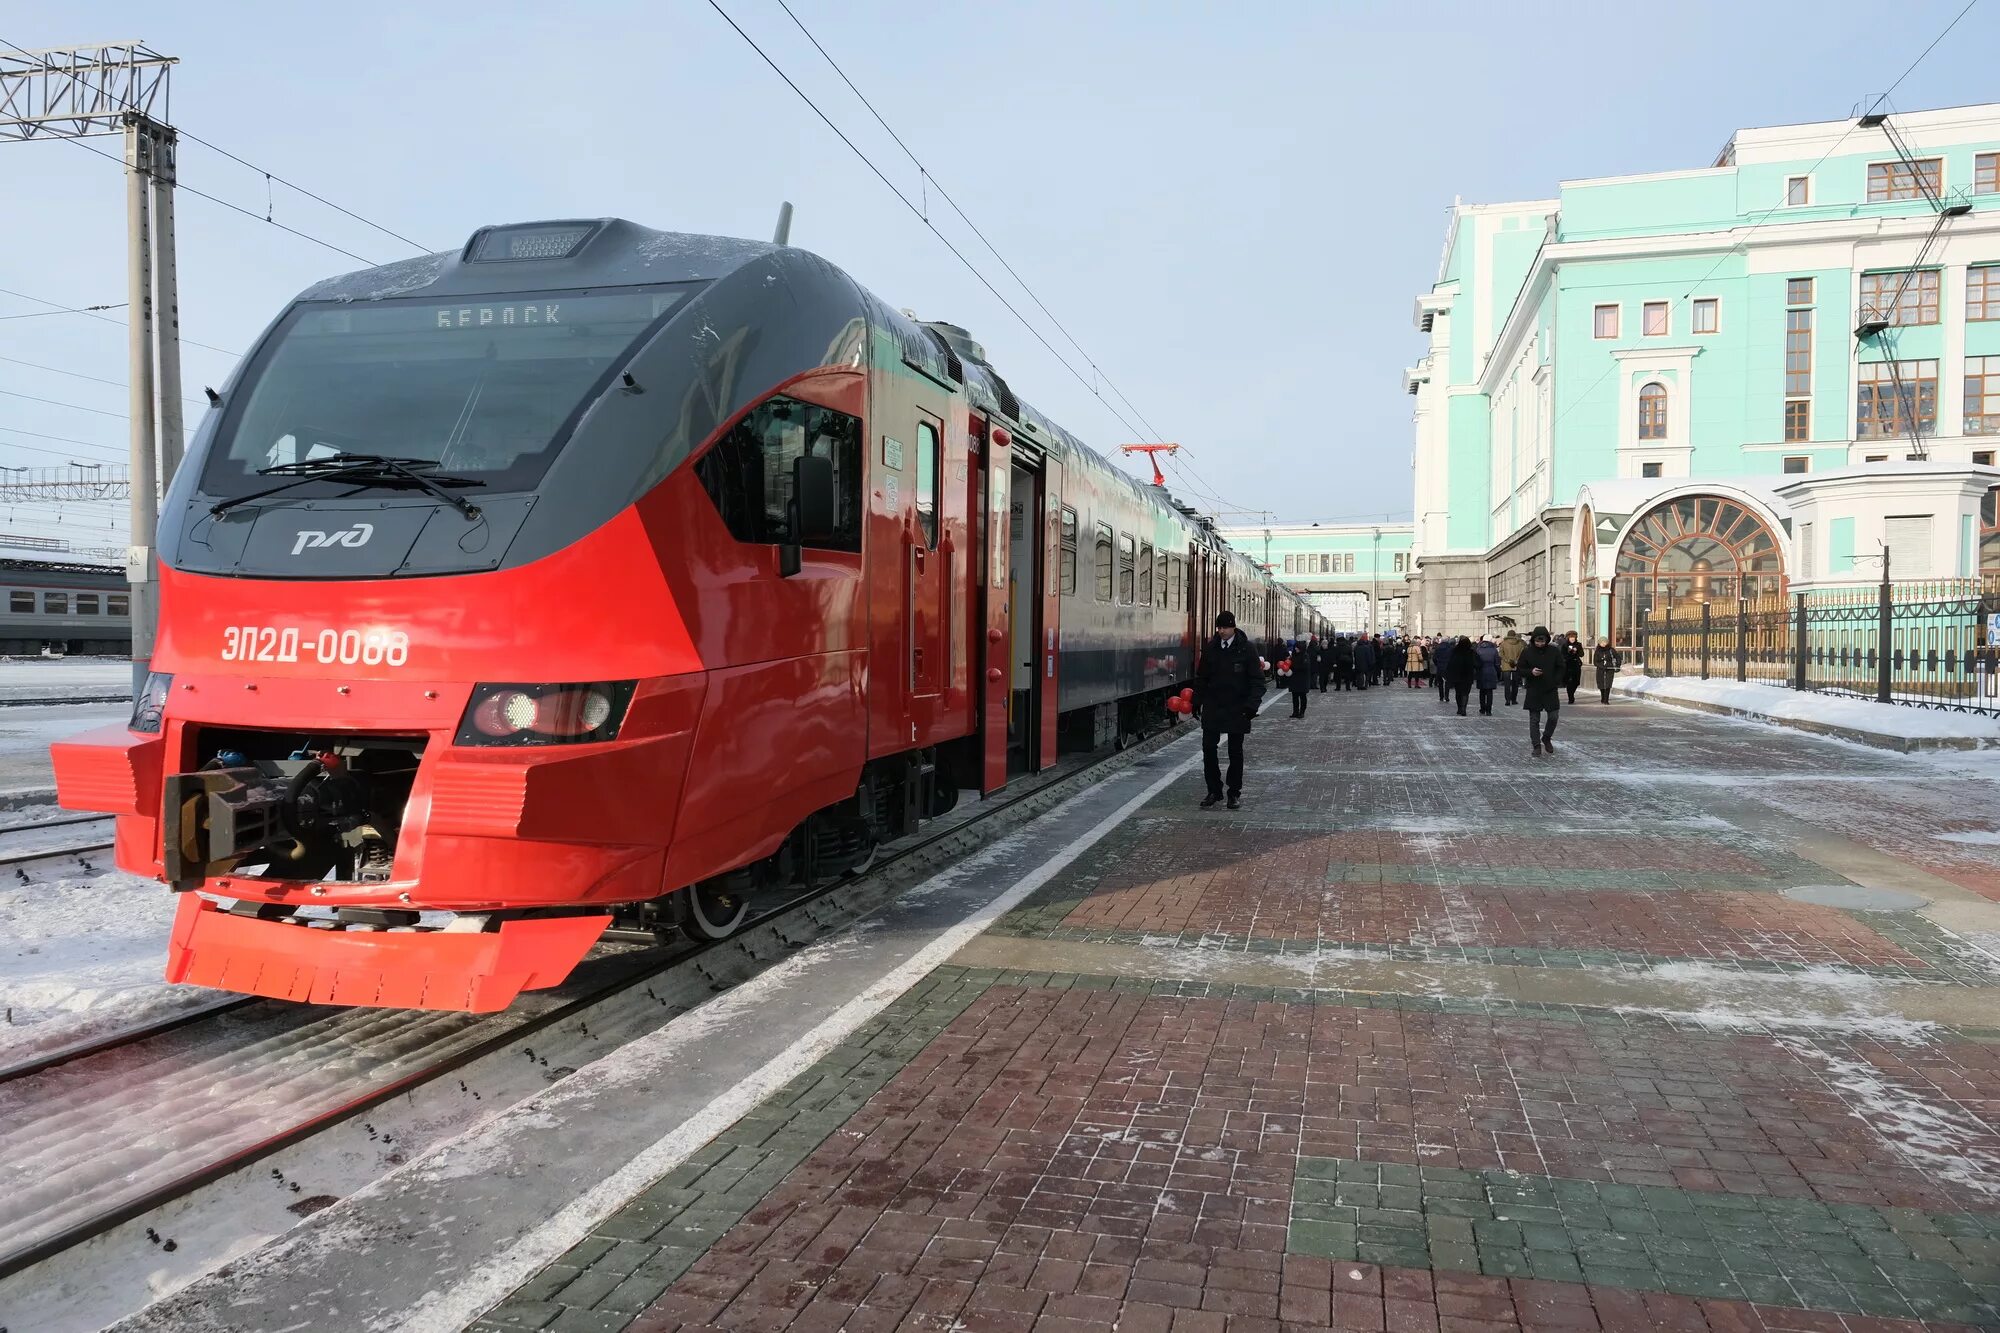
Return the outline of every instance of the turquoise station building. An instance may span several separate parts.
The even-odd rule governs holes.
[[[1414,535],[1410,622],[1418,632],[1484,632],[1539,623],[1630,642],[1654,605],[1758,595],[1879,575],[1868,556],[1889,544],[1902,577],[1969,577],[2000,568],[1992,467],[2000,441],[2000,104],[1740,130],[1707,166],[1568,181],[1546,200],[1453,206],[1436,281],[1414,304],[1428,347],[1402,381],[1414,401]]]
[[[1298,591],[1330,617],[1336,631],[1385,631],[1403,626],[1408,592],[1407,580],[1413,566],[1413,526],[1410,522],[1338,523],[1327,522],[1219,527],[1220,534],[1233,546],[1269,568],[1274,577]]]

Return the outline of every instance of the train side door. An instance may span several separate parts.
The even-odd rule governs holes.
[[[939,548],[943,510],[941,491],[944,458],[942,422],[920,411],[913,432],[914,507],[911,525],[906,531],[906,638],[909,650],[906,679],[912,699],[934,698],[942,692],[948,631],[945,616],[943,555]],[[919,721],[927,727],[935,719],[933,709],[924,711]]]
[[[1037,767],[1044,770],[1055,765],[1058,751],[1058,712],[1060,621],[1062,587],[1063,499],[1063,468],[1060,460],[1050,455],[1045,461],[1041,481],[1043,534],[1041,639],[1040,644],[1040,741]],[[1072,544],[1077,539],[1073,530],[1069,535]]]
[[[1004,428],[992,426],[983,453],[986,548],[982,592],[984,633],[981,637],[982,693],[982,793],[991,794],[1007,782],[1009,715],[1012,675],[1009,536],[1012,459],[1011,436]]]

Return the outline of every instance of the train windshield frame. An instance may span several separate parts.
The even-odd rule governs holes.
[[[200,491],[215,498],[244,495],[272,484],[260,469],[357,454],[426,460],[446,474],[478,482],[484,494],[534,490],[587,411],[634,355],[706,282],[487,294],[444,301],[434,296],[345,303],[301,301],[262,344],[230,398],[204,461]],[[328,479],[287,492],[303,499],[370,488],[352,480]]]

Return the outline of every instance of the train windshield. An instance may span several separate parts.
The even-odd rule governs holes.
[[[533,489],[585,410],[639,343],[702,284],[480,297],[447,302],[426,299],[296,307],[261,350],[229,404],[202,474],[203,493],[229,497],[269,486],[264,469],[354,453],[431,461],[444,473],[479,481],[487,493]],[[299,491],[353,490],[353,481],[326,481]]]

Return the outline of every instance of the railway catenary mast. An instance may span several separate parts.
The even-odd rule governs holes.
[[[63,804],[118,814],[118,864],[183,890],[168,952],[169,979],[317,1002],[486,1010],[561,979],[609,924],[726,936],[760,890],[845,873],[958,798],[1053,764],[1060,747],[1115,740],[1158,722],[1216,611],[1228,606],[1259,640],[1304,631],[1312,613],[1192,513],[1122,473],[1019,398],[964,329],[909,319],[808,251],[598,219],[484,228],[461,249],[336,278],[305,291],[258,341],[201,425],[161,510],[159,644],[131,722],[54,747]]]

